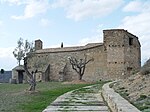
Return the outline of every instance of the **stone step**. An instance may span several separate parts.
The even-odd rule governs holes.
[[[67,112],[74,111],[93,111],[91,112],[95,111],[104,112],[108,112],[108,107],[106,106],[47,106],[49,107],[42,112],[50,112],[65,111],[69,111]]]
[[[58,102],[54,102],[50,105],[55,106],[106,106],[104,102],[97,101],[91,102],[87,101],[85,102],[81,101],[75,102],[71,102],[67,101],[69,102],[64,101],[60,101]]]

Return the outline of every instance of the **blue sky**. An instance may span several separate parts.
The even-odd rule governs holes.
[[[2,68],[6,70],[10,70],[17,65],[17,60],[13,56],[12,52],[17,45],[17,41],[21,36],[24,40],[33,41],[40,38],[43,42],[45,48],[50,47],[56,47],[60,46],[61,42],[63,42],[65,46],[69,46],[84,45],[90,42],[102,42],[103,35],[102,30],[106,29],[119,28],[127,30],[137,36],[138,36],[142,46],[142,62],[145,62],[150,56],[150,51],[149,47],[150,43],[149,39],[150,39],[150,0],[0,0],[0,69]]]

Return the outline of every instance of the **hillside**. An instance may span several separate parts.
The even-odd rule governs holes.
[[[150,112],[150,58],[144,65],[138,73],[132,75],[126,79],[124,79],[115,84],[114,89],[134,104],[141,110],[144,112]]]
[[[5,71],[2,75],[0,72],[0,83],[4,83],[2,82],[7,83],[8,83],[10,78],[12,77],[12,71]]]

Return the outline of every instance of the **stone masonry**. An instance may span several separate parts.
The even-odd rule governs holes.
[[[32,70],[36,68],[40,71],[37,76],[37,80],[46,81],[69,81],[76,80],[78,79],[78,75],[72,68],[70,63],[69,62],[68,57],[73,56],[71,57],[75,57],[78,59],[84,58],[84,55],[86,55],[88,59],[93,58],[95,60],[90,62],[86,65],[85,74],[83,75],[83,79],[87,81],[91,81],[108,80],[112,79],[113,80],[121,78],[124,78],[131,74],[131,72],[139,69],[141,65],[141,60],[140,43],[137,37],[134,35],[123,29],[111,29],[109,30],[104,30],[103,32],[104,36],[103,38],[104,42],[102,43],[90,43],[84,46],[72,47],[49,48],[44,48],[43,50],[43,44],[41,40],[36,40],[35,43],[35,48],[36,50],[31,56],[27,57],[28,65],[28,69]]]

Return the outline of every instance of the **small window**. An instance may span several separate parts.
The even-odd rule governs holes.
[[[131,71],[133,68],[131,67],[127,67],[127,71]]]
[[[129,38],[129,45],[133,45],[133,38]]]

